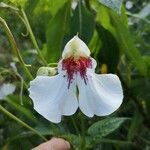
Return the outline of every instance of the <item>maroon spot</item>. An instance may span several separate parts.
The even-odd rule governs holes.
[[[85,57],[81,57],[77,59],[73,57],[68,57],[70,58],[63,59],[62,64],[62,70],[66,70],[67,74],[67,78],[69,82],[68,87],[69,88],[71,83],[73,79],[73,75],[78,73],[79,72],[82,79],[84,80],[85,84],[87,84],[87,76],[86,74],[87,68],[92,68],[92,59],[91,61],[90,57],[86,58]]]

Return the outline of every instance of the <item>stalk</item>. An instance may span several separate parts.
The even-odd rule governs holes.
[[[15,121],[19,123],[17,124],[19,124],[31,131],[37,135],[45,141],[47,141],[47,139],[36,130],[21,120],[8,111],[1,105],[0,106],[0,111],[1,111],[9,117]]]
[[[32,42],[38,53],[39,57],[42,61],[44,65],[47,65],[47,63],[42,54],[41,53],[40,49],[37,43],[36,39],[34,35],[31,27],[28,19],[24,10],[22,9],[21,8],[21,12],[24,22],[29,33],[30,38]]]
[[[30,72],[26,66],[25,62],[24,62],[19,50],[16,43],[12,33],[9,28],[6,22],[3,18],[0,17],[0,22],[2,25],[5,31],[10,43],[12,47],[13,53],[15,54],[19,61],[20,65],[24,71],[26,75],[29,80],[32,80],[33,78]]]

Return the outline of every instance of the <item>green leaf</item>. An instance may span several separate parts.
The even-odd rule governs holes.
[[[93,55],[95,59],[97,55],[97,54],[99,51],[102,45],[102,43],[100,39],[97,31],[95,30],[93,34],[92,38],[88,46],[89,46],[90,51],[91,49],[92,57]]]
[[[68,0],[61,0],[63,1],[57,0],[41,0],[43,1],[38,0],[37,5],[36,6],[34,10],[35,15],[36,14],[40,13],[47,12],[51,14],[53,17],[59,10],[60,9],[61,9]],[[30,1],[32,2],[30,2],[31,4],[35,2],[33,1],[34,2]],[[37,0],[35,1],[36,3]]]
[[[29,0],[28,1],[25,6],[25,11],[27,14],[27,16],[29,16],[33,15],[34,10],[35,12],[36,7],[40,7],[39,6],[38,4],[40,0],[31,0],[33,1]],[[34,20],[35,18],[35,13],[34,15],[34,19],[31,20]],[[45,11],[40,11],[43,12]],[[38,15],[37,13],[36,15]],[[41,8],[41,10],[42,10],[42,9]],[[30,18],[29,17],[29,19],[30,19]]]
[[[64,34],[67,28],[68,23],[70,16],[70,2],[69,2],[65,4],[57,13],[50,21],[48,25],[48,28],[46,33],[47,43],[47,50],[46,55],[47,61],[54,62],[58,61],[58,60],[61,55],[62,46],[63,42]]]
[[[150,68],[150,56],[144,56],[143,59],[148,68]],[[148,76],[150,76],[150,69],[148,69]],[[149,92],[148,91],[148,93],[149,93]]]
[[[124,121],[128,119],[126,118],[118,118],[112,117],[114,118],[110,118],[104,119],[95,123],[91,126],[90,126],[88,130],[88,134],[94,138],[101,138],[106,136],[114,131],[119,128]]]
[[[9,0],[9,1],[17,6],[19,6],[24,7],[27,2],[27,0]]]
[[[147,74],[147,66],[142,57],[139,50],[136,48],[134,43],[133,38],[130,33],[128,28],[127,21],[127,16],[126,16],[124,7],[122,7],[122,12],[121,16],[118,16],[117,14],[101,5],[97,5],[97,3],[93,3],[97,10],[97,15],[96,19],[98,23],[100,23],[103,27],[111,32],[115,38],[119,46],[120,52],[123,52],[130,60],[135,66],[141,74],[142,75],[146,76]]]
[[[122,0],[99,0],[97,1],[108,7],[112,9],[118,13],[119,14],[121,14],[121,12]]]
[[[141,114],[138,112],[136,110],[132,120],[130,127],[128,130],[128,141],[133,141],[131,140],[135,138],[134,137],[138,135],[138,130],[141,126],[143,120]]]
[[[62,135],[61,137],[67,140],[67,142],[68,140],[70,144],[71,142],[71,146],[75,149],[79,149],[80,147],[80,143],[79,145],[80,141],[80,137],[76,135],[68,133],[69,134]]]
[[[107,64],[108,68],[108,72],[115,73],[117,68],[117,66],[119,62],[119,47],[117,42],[115,38],[112,33],[108,30],[107,30],[102,26],[99,24],[97,24],[96,28],[102,43],[102,47],[100,49],[99,53],[97,54],[98,60],[99,60],[101,64]]]
[[[93,34],[95,25],[94,21],[94,17],[92,13],[90,13],[88,9],[82,4],[80,6],[79,4],[73,12],[73,17],[71,18],[70,29],[71,38],[78,33],[79,33],[79,35],[84,42],[88,44]],[[80,17],[79,8],[81,11],[81,15]]]
[[[34,128],[42,135],[54,135],[54,133],[50,125],[40,125],[40,124],[36,127]]]
[[[119,45],[122,50],[126,55],[135,65],[141,74],[145,76],[147,75],[147,68],[146,64],[142,58],[142,57],[139,51],[135,46],[133,39],[128,29],[124,24],[120,18],[121,17],[116,16],[115,14],[110,12],[110,16],[112,21],[113,26],[115,27],[116,37],[117,40]]]
[[[58,0],[51,0],[47,2],[50,4],[49,10],[51,13],[53,17],[57,12],[68,0],[60,0],[62,1]]]
[[[117,145],[122,146],[133,144],[132,142],[128,141],[115,139],[103,138],[100,139],[98,138],[93,139],[93,137],[89,137],[87,138],[86,139],[86,143],[88,148],[91,148],[97,144],[101,144],[104,143],[109,144],[113,144]]]

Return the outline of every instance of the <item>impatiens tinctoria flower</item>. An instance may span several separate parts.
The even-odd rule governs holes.
[[[86,44],[82,40],[77,37],[79,36],[74,36],[66,45],[64,49],[62,54],[62,58],[58,64],[58,75],[52,76],[37,76],[34,80],[30,82],[30,89],[29,87],[30,96],[33,101],[34,105],[34,109],[40,114],[52,122],[57,123],[61,122],[61,116],[64,115],[68,116],[74,114],[79,107],[84,114],[89,117],[93,117],[94,115],[101,116],[109,115],[119,108],[122,102],[123,97],[123,93],[121,84],[119,79],[117,75],[111,74],[104,74],[100,75],[95,73],[96,62],[90,55],[90,51]],[[78,89],[78,95],[77,92],[77,87]]]
[[[15,90],[16,87],[12,84],[10,83],[5,83],[1,85],[0,86],[0,98],[1,100],[5,98],[7,95],[12,94]]]

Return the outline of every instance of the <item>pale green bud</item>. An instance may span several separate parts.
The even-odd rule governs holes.
[[[37,76],[54,76],[57,72],[57,68],[55,67],[56,68],[52,67],[40,67],[37,72]]]

